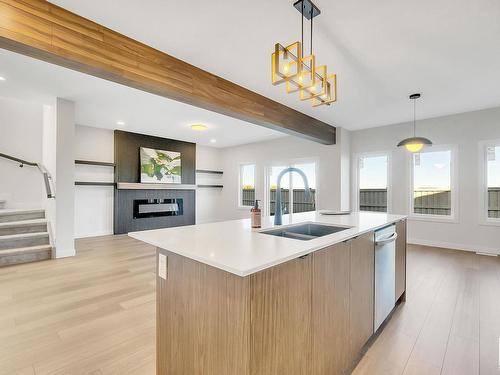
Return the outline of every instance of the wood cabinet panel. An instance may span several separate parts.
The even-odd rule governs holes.
[[[313,350],[312,358],[313,364],[313,375],[332,375],[341,374],[350,366],[349,339],[349,294],[350,272],[350,242],[343,242],[313,253],[312,318]]]
[[[351,240],[350,283],[350,335],[350,351],[352,360],[358,356],[360,350],[373,333],[374,321],[374,270],[375,254],[374,233],[370,232],[360,236]]]
[[[406,261],[407,239],[407,229],[406,231],[407,221],[405,220],[396,223],[396,231],[398,236],[396,240],[395,267],[395,295],[396,301],[405,293],[406,289]]]
[[[373,333],[374,307],[374,270],[375,262],[374,233],[370,232],[354,239],[319,250],[303,258],[295,259],[246,277],[240,277],[160,249],[158,253],[167,254],[167,279],[157,278],[157,362],[158,374],[249,375],[333,375],[345,373],[357,358],[362,348]]]
[[[159,253],[167,255],[167,280],[157,277],[157,375],[175,374],[232,375],[236,374],[249,375],[250,334],[249,278],[243,278],[226,272],[159,249]]]
[[[308,256],[303,259],[299,258],[257,273],[251,276],[251,375],[302,375],[311,373],[311,281],[312,256]]]

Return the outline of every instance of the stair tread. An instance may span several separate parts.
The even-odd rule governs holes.
[[[23,253],[28,253],[40,251],[52,250],[52,246],[49,244],[45,245],[40,245],[27,247],[15,248],[0,250],[0,256],[10,255],[14,254]]]
[[[44,218],[45,219],[33,219],[16,221],[0,222],[0,229],[3,228],[22,226],[27,226],[40,224],[44,224],[48,223],[48,220]]]
[[[4,216],[18,214],[24,214],[24,213],[28,214],[33,213],[38,213],[46,211],[43,209],[25,209],[19,208],[17,209],[1,209],[0,212],[0,216]]]
[[[0,236],[0,239],[5,240],[20,238],[40,237],[48,237],[50,233],[46,232],[34,232],[32,233],[24,233],[9,235],[4,235]]]

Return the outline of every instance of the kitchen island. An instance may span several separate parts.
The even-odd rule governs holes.
[[[375,231],[394,224],[396,229],[394,267],[395,271],[394,304],[405,298],[406,268],[406,223],[405,216],[363,212],[337,216],[321,215],[318,211],[284,216],[282,228],[292,228],[304,223],[316,223],[339,227],[338,232],[306,240],[261,233],[273,229],[272,218],[264,217],[261,229],[251,229],[249,220],[239,220],[130,233],[132,237],[158,247],[157,306],[157,373],[163,375],[211,375],[340,374],[350,370],[358,359],[363,347],[374,333],[375,291]]]

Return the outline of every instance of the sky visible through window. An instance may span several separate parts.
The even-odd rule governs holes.
[[[306,175],[310,189],[316,189],[315,163],[308,163],[306,164],[298,164],[293,166],[303,171]],[[294,173],[293,182],[293,189],[304,189],[305,187],[302,178],[298,174]]]
[[[451,151],[436,151],[420,153],[413,154],[414,172],[414,190],[450,190],[451,186]]]
[[[243,165],[241,169],[241,181],[242,187],[249,188],[254,188],[255,182],[254,183],[255,169],[255,165]]]
[[[270,188],[272,189],[276,189],[277,185],[277,178],[279,174],[283,170],[287,168],[288,167],[282,166],[273,166],[272,168],[271,166],[270,177]],[[289,173],[282,177],[281,184],[281,188],[284,189],[289,189],[290,185],[289,181],[290,181],[289,177]]]
[[[428,152],[413,154],[414,170],[414,186],[415,190],[449,190],[451,183],[451,151],[430,151]],[[372,156],[362,157],[360,161],[360,189],[387,189],[387,156],[382,155],[380,156]],[[496,183],[500,185],[500,164],[498,160],[500,159],[499,151],[497,146],[496,157],[496,161],[488,163],[489,171],[489,186]],[[491,172],[489,170],[496,170]]]
[[[360,171],[359,175],[360,181],[360,189],[387,189],[387,156],[383,155],[384,156],[378,156],[362,157],[360,160]]]
[[[500,146],[496,146],[494,147],[488,147],[487,169],[488,175],[487,173],[488,179],[488,188],[496,187],[500,187]]]
[[[307,178],[310,189],[316,189],[316,170],[315,163],[304,163],[302,164],[296,164],[292,166],[295,167],[303,171]],[[274,166],[271,168],[270,179],[270,185],[272,189],[275,189],[277,185],[277,178],[279,173],[288,167],[282,166]],[[293,189],[304,189],[304,183],[302,177],[293,171]],[[288,173],[281,179],[281,185],[282,189],[290,189],[290,173]]]

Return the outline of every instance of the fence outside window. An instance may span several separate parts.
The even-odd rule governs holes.
[[[420,214],[435,215],[451,215],[451,191],[447,190],[446,191],[440,190],[415,190],[414,193],[414,200],[413,205],[414,209],[414,213]]]
[[[414,192],[414,211],[419,214],[440,215],[451,215],[451,191],[427,190],[419,190]],[[387,189],[360,189],[360,211],[368,211],[387,212]],[[311,211],[315,211],[315,189],[311,189],[311,200],[306,199],[304,189],[295,189],[293,193],[293,202],[294,208],[293,212],[297,213]],[[500,187],[488,188],[488,218],[500,218]],[[253,206],[255,199],[255,189],[242,189],[242,198],[244,206]],[[285,213],[289,213],[290,209],[289,205],[290,197],[289,189],[282,189],[282,201],[285,207]],[[275,210],[276,190],[272,188],[270,199],[271,215],[274,215]]]
[[[435,190],[416,190],[414,193],[414,213],[434,215],[451,215],[451,191]],[[372,211],[387,212],[387,189],[360,189],[359,195],[360,207],[360,211]],[[500,187],[488,188],[488,218],[500,218]]]
[[[315,196],[316,190],[311,188],[311,193],[309,199],[306,198],[305,191],[304,189],[293,189],[293,212],[296,213],[312,211],[316,210],[315,201]],[[244,205],[250,206],[254,204],[255,198],[255,189],[242,189],[242,200]],[[289,189],[282,189],[282,201],[284,205],[284,209],[283,213],[290,213],[290,193]],[[271,189],[270,194],[270,214],[274,215],[275,211],[276,193],[276,189]]]
[[[491,218],[500,218],[500,187],[490,187],[492,188],[488,188],[488,217]]]
[[[360,189],[359,193],[360,211],[366,211],[387,212],[387,189]]]

